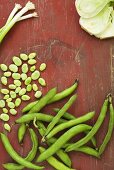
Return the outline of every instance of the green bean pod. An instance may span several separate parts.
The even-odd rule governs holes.
[[[32,143],[33,145],[31,150],[25,159],[26,160],[30,162],[35,158],[37,152],[38,144],[38,140],[36,135],[34,131],[32,130],[34,129],[29,129],[30,134]],[[3,164],[3,166],[5,169],[12,170],[21,170],[25,167],[24,166],[13,163],[6,163],[8,164]]]
[[[76,82],[70,87],[59,93],[55,94],[55,97],[52,98],[48,103],[48,104],[61,100],[66,97],[73,93],[74,91],[74,89],[75,91],[78,85],[78,80],[76,80]],[[23,108],[22,112],[24,113],[29,111],[36,105],[37,101],[33,102],[32,102],[29,104],[24,108]]]
[[[77,96],[78,95],[73,95],[68,101],[60,110],[50,123],[47,128],[45,135],[46,137],[53,128],[59,121],[60,119],[64,114],[70,107],[74,102],[76,100]]]
[[[50,115],[47,115],[43,113],[34,113],[30,114],[24,115],[15,121],[17,123],[29,123],[29,122],[34,120],[35,117],[37,121],[38,120],[46,122],[51,122],[53,120],[54,116]],[[62,123],[67,121],[63,119],[60,119],[58,123]]]
[[[66,152],[65,153],[63,149],[59,149],[56,153],[57,156],[61,159],[63,163],[69,167],[71,167],[71,161],[67,153]]]
[[[102,106],[100,114],[96,122],[91,130],[85,137],[73,144],[67,147],[65,151],[68,152],[76,149],[77,148],[81,147],[82,146],[88,142],[97,132],[101,126],[105,118],[107,112],[108,106],[108,100],[107,98],[104,102],[103,106]]]
[[[76,79],[75,83],[70,87],[66,89],[61,92],[56,94],[53,98],[49,100],[48,104],[53,103],[65,98],[70,95],[77,89],[78,83],[78,79]]]
[[[24,166],[25,167],[32,169],[37,169],[35,170],[39,169],[37,170],[42,169],[45,167],[41,167],[34,164],[24,159],[20,156],[18,155],[16,151],[15,151],[10,143],[9,139],[8,138],[5,134],[1,133],[0,132],[0,136],[3,144],[6,150],[13,160],[14,160],[18,163]]]
[[[93,145],[94,148],[98,147],[97,146],[97,142],[95,136],[93,136],[90,140]],[[83,133],[87,134],[86,135],[90,132],[88,131],[87,131]]]
[[[29,114],[38,112],[45,106],[46,106],[49,101],[49,99],[50,101],[52,97],[53,99],[54,95],[55,97],[56,91],[58,89],[54,88],[52,89],[44,96],[34,105],[28,113],[29,113]]]
[[[56,92],[56,88],[51,89],[44,97],[43,97],[38,101],[36,103],[31,109],[29,108],[32,106],[30,105],[29,105],[24,109],[27,110],[29,109],[31,110],[27,113],[29,114],[33,113],[38,112],[47,104],[49,100],[55,96]],[[17,139],[20,141],[18,142],[22,142],[23,139],[26,132],[26,124],[25,126],[24,124],[20,126],[20,129],[18,135],[19,136],[21,136],[21,139]],[[23,135],[19,134],[21,131],[22,127],[21,126],[23,126],[23,133],[22,131]]]
[[[52,129],[52,130],[46,137],[46,139],[49,139],[55,135],[59,132],[67,128],[73,127],[74,126],[78,124],[80,124],[89,120],[92,118],[93,118],[93,117],[95,114],[95,112],[90,112],[86,114],[85,115],[73,120],[71,120],[69,121],[56,126],[56,127]]]
[[[41,136],[43,136],[45,132],[46,129],[44,125],[40,122],[36,123],[38,124],[38,129]],[[49,139],[46,141],[46,142],[50,144],[52,144],[56,142],[57,140],[57,138],[53,137]],[[67,143],[61,147],[64,149],[65,149],[69,146],[73,144],[74,143]],[[87,131],[83,133],[89,133],[89,131],[87,132]],[[94,137],[93,140],[95,139]],[[95,141],[96,143],[96,140]],[[81,153],[81,150],[80,151]]]
[[[113,97],[109,96],[110,108],[110,117],[108,129],[107,133],[104,139],[102,144],[101,145],[99,149],[99,156],[102,155],[102,154],[104,151],[111,138],[113,132],[114,124],[114,109],[112,103],[112,98]]]
[[[23,139],[23,137],[25,134],[26,128],[27,130],[27,125],[23,123],[22,123],[18,130],[18,139],[19,143],[22,143]]]
[[[67,112],[65,112],[63,116],[65,119],[70,120],[76,119],[76,117],[71,114]],[[57,114],[60,110],[59,108],[54,108],[54,110]]]
[[[29,103],[29,104],[22,109],[22,113],[24,113],[30,111],[30,110],[38,101],[37,99],[37,101]]]
[[[57,170],[75,170],[73,169],[72,169],[66,166],[59,161],[55,158],[52,156],[46,159],[46,161],[53,167]],[[45,152],[45,148],[41,147],[39,147],[39,149],[41,153]]]
[[[45,160],[49,157],[56,153],[60,148],[62,148],[63,145],[67,143],[67,141],[68,141],[74,136],[80,133],[91,129],[92,127],[88,125],[82,124],[80,125],[78,125],[73,127],[67,131],[61,136],[60,136],[58,140],[57,138],[57,141],[53,144],[43,153],[38,157],[37,162],[41,162]]]
[[[71,167],[71,161],[68,155],[69,154],[67,154],[61,149],[59,149],[56,153],[58,157],[62,160],[62,162],[68,166],[69,167]],[[41,136],[43,137],[45,133],[46,129],[42,122],[38,121],[37,120],[37,124],[38,130]],[[50,142],[47,141],[47,143],[50,147]],[[52,143],[51,142],[51,144],[52,144]]]
[[[76,148],[75,151],[81,152],[86,154],[89,155],[93,156],[97,158],[100,158],[99,155],[98,151],[97,151],[94,149],[90,147],[86,146],[81,146],[80,148]]]
[[[76,117],[71,114],[67,112],[64,112],[66,113],[62,116],[65,118],[69,120],[71,120],[78,119]],[[96,147],[97,143],[95,138],[94,135],[91,139],[91,141],[94,147]],[[57,108],[54,108],[54,110],[57,114],[60,109],[58,108]],[[85,132],[83,133],[88,134],[90,132]]]
[[[30,110],[28,113],[29,114],[33,113],[38,112],[45,106],[46,106],[46,105],[50,99],[54,97],[56,93],[57,89],[55,88],[52,89],[43,97],[38,101],[36,103]],[[21,141],[20,139],[21,143],[23,139],[26,132],[26,127],[23,123],[23,125],[20,126],[20,128],[21,129],[22,127],[21,126],[24,126],[23,127],[23,136],[21,136]],[[32,106],[28,105],[30,106],[26,107],[26,110]],[[22,131],[20,130],[18,130],[20,131]]]
[[[42,122],[41,121],[37,121],[37,124],[38,130],[41,136],[43,137],[45,133],[46,129],[46,128]]]

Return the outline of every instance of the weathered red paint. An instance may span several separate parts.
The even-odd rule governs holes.
[[[10,64],[13,55],[19,55],[19,53],[23,52],[27,53],[35,50],[38,54],[37,61],[37,66],[39,66],[41,62],[47,62],[47,71],[43,73],[48,85],[48,86],[42,90],[45,94],[51,87],[57,86],[59,91],[62,90],[72,84],[77,77],[80,82],[78,90],[78,98],[76,102],[70,110],[74,115],[78,116],[83,114],[91,110],[96,110],[96,116],[93,122],[94,122],[99,114],[100,109],[105,97],[111,90],[114,96],[114,89],[113,91],[114,83],[113,68],[114,64],[113,57],[113,39],[107,40],[102,41],[90,36],[81,29],[78,23],[79,17],[75,10],[74,0],[58,0],[60,1],[52,0],[32,0],[36,5],[36,10],[39,14],[39,18],[35,19],[30,19],[26,21],[18,23],[9,33],[6,37],[3,42],[0,46],[0,63]],[[73,164],[73,168],[77,168],[77,170],[114,170],[114,136],[100,160],[94,158],[80,153],[71,153],[71,156]],[[12,132],[8,135],[14,148],[22,155],[26,155],[29,151],[31,146],[29,139],[29,135],[27,135],[25,140],[24,147],[19,146],[17,139],[17,130],[18,126],[13,126]],[[20,3],[24,5],[28,0],[21,0],[13,1],[3,0],[5,1],[0,0],[0,27],[4,24],[10,12],[14,6],[15,2]],[[0,141],[0,170],[3,170],[2,163],[9,162],[13,160],[9,157]],[[108,120],[106,120],[100,131],[97,135],[97,139],[99,144],[101,143],[105,133],[106,133]],[[50,170],[54,169],[47,164],[46,163],[46,170]],[[11,117],[10,123],[14,123],[15,117]],[[21,107],[18,110],[18,118],[21,114]],[[0,122],[0,131],[2,131],[3,122]],[[66,100],[65,100],[59,104],[61,107]],[[57,104],[52,105],[54,106],[58,106],[58,102]],[[49,112],[51,109],[49,106]]]

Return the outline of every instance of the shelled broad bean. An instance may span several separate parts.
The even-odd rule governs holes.
[[[1,77],[1,83],[3,86],[0,91],[2,93],[3,99],[0,100],[0,108],[3,109],[4,109],[3,112],[5,114],[9,112],[10,113],[13,115],[15,115],[18,113],[16,108],[20,106],[21,103],[26,101],[29,100],[30,100],[30,92],[33,91],[34,93],[34,97],[37,98],[41,97],[42,93],[40,90],[38,92],[39,87],[38,80],[39,79],[41,74],[40,72],[46,69],[46,64],[44,63],[42,63],[38,69],[36,65],[35,65],[37,62],[36,58],[37,54],[34,52],[33,52],[29,54],[22,53],[18,56],[13,56],[12,58],[12,62],[9,66],[3,63],[4,64],[0,64],[0,68],[3,75]],[[11,131],[11,128],[8,127],[11,125],[4,124],[4,128],[9,131]],[[13,77],[13,83],[9,83],[12,81],[10,81]],[[34,81],[38,81],[36,85]],[[43,86],[42,84],[39,85]]]

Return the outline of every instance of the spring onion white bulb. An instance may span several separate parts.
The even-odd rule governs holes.
[[[23,16],[25,13],[31,10],[34,10],[35,9],[35,5],[31,2],[29,0],[23,9],[22,6],[19,4],[15,4],[15,6],[11,13],[10,14],[5,25],[0,29],[0,44],[6,35],[10,30],[16,23],[16,22],[27,19],[33,17],[37,17],[37,13],[36,12],[34,13]],[[20,10],[19,12],[17,11]]]

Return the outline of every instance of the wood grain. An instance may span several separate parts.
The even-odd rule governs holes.
[[[46,79],[48,86],[42,90],[44,94],[52,87],[57,86],[59,91],[69,86],[74,82],[76,78],[79,78],[78,99],[69,111],[76,116],[79,116],[91,110],[96,110],[96,115],[94,119],[91,123],[92,125],[94,123],[98,116],[103,102],[106,95],[110,92],[112,92],[114,97],[114,50],[113,39],[107,40],[102,41],[90,36],[81,29],[78,23],[79,17],[76,12],[74,4],[75,0],[61,0],[57,1],[53,0],[32,0],[36,5],[36,10],[39,15],[39,19],[30,19],[26,21],[18,23],[13,28],[8,34],[0,46],[0,63],[5,63],[9,65],[11,62],[12,56],[17,55],[23,52],[28,53],[34,51],[36,51],[38,55],[37,58],[37,69],[42,61],[47,63],[47,70],[42,76]],[[103,156],[98,160],[92,157],[79,153],[70,153],[73,163],[73,168],[77,168],[77,170],[114,170],[114,135],[111,141],[106,150]],[[27,132],[26,138],[24,142],[24,148],[19,145],[17,139],[17,132],[18,126],[13,126],[11,134],[8,134],[12,144],[18,153],[19,153],[23,156],[29,152],[31,145],[29,135]],[[24,5],[28,0],[16,0],[18,1],[10,0],[0,0],[0,27],[4,24],[11,10],[13,9],[15,2]],[[3,170],[2,163],[8,162],[12,160],[8,155],[4,149],[2,144],[0,141],[0,170]],[[102,141],[106,132],[108,123],[108,114],[107,118],[97,136],[98,143],[99,145]],[[22,107],[27,104],[23,104],[21,108],[18,109],[18,113],[17,117],[21,117],[21,111]],[[60,103],[52,106],[61,106],[68,100],[65,100]],[[46,163],[46,170],[50,170],[54,169],[47,164]],[[11,117],[10,122],[12,125],[16,117]],[[3,124],[0,120],[0,131],[2,131]],[[45,109],[49,111],[50,111],[52,107]]]

